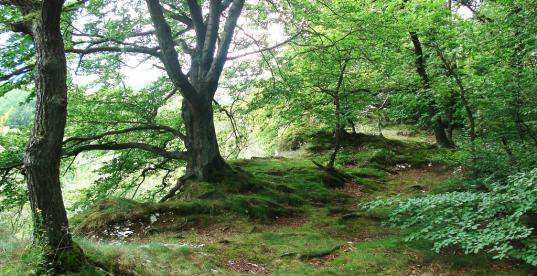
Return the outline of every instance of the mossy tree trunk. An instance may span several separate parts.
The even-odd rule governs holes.
[[[74,264],[70,261],[81,261],[82,252],[73,244],[63,201],[60,180],[60,164],[62,144],[67,113],[67,70],[63,38],[60,29],[60,21],[64,0],[45,0],[43,1],[8,1],[7,3],[19,9],[24,16],[14,30],[31,36],[34,44],[36,65],[35,66],[36,108],[32,131],[24,154],[24,167],[34,224],[34,242],[36,246],[44,247],[47,259],[47,266],[51,267],[55,273],[75,270],[79,269],[79,263]]]

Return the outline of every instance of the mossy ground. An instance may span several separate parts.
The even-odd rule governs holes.
[[[531,275],[531,268],[508,261],[495,261],[485,255],[462,255],[455,249],[437,254],[431,251],[428,243],[404,243],[400,231],[382,226],[385,214],[363,212],[360,205],[375,198],[398,194],[406,196],[456,189],[461,178],[456,169],[433,161],[436,150],[425,144],[378,139],[367,137],[347,143],[338,161],[338,169],[353,178],[342,188],[332,189],[323,184],[323,171],[311,162],[312,158],[321,160],[331,148],[327,145],[300,159],[261,158],[231,162],[239,172],[237,178],[229,178],[223,184],[192,183],[172,201],[161,203],[142,203],[125,199],[110,199],[99,203],[93,208],[71,220],[78,233],[77,242],[93,263],[116,274],[137,275],[353,275]],[[0,274],[13,271],[15,260],[27,266],[17,268],[22,271],[30,266],[23,255],[0,257],[0,265],[7,264],[0,270]],[[371,158],[374,152],[390,153],[395,158],[387,159]],[[103,270],[96,269],[83,272],[87,275],[103,275]],[[13,252],[5,246],[18,246],[0,243],[0,251]]]

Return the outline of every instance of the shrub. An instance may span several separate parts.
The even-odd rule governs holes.
[[[443,248],[456,246],[461,249],[467,254],[477,253],[485,251],[493,254],[494,258],[500,258],[511,257],[519,259],[537,267],[537,231],[535,230],[537,209],[537,168],[530,171],[510,176],[505,183],[497,182],[486,184],[488,191],[481,191],[453,192],[406,199],[394,198],[376,201],[367,205],[368,209],[387,208],[391,210],[387,224],[410,230],[406,235],[406,240],[427,240],[435,242],[433,249],[438,252]]]

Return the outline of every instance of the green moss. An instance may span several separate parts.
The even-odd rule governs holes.
[[[323,172],[320,176],[321,182],[326,186],[330,188],[335,188],[342,187],[345,185],[346,181],[343,177],[337,174],[327,172]]]
[[[377,168],[371,167],[350,167],[352,168],[347,168],[345,169],[346,173],[355,177],[366,178],[385,178],[387,175],[385,171]]]
[[[61,271],[57,271],[55,272],[60,273],[72,272],[77,273],[81,271],[85,267],[89,265],[86,261],[86,258],[82,249],[77,243],[73,243],[71,248],[68,250],[63,250],[59,252],[54,251],[50,253],[50,257],[53,261],[55,263],[55,267],[61,268]]]
[[[191,183],[185,187],[186,188],[177,195],[176,199],[183,200],[201,199],[216,198],[222,198],[224,195],[217,190],[214,184],[203,182],[194,182],[196,183]]]
[[[280,216],[289,215],[296,212],[291,208],[287,208],[269,198],[262,196],[241,195],[237,195],[226,200],[224,204],[226,209],[234,212],[240,214],[244,215],[251,218],[264,219],[269,219],[274,218]]]
[[[238,274],[228,267],[229,261],[242,261],[263,267],[273,275],[398,275],[412,272],[419,264],[420,274],[435,275],[441,273],[464,274],[468,265],[470,270],[489,275],[499,273],[492,268],[493,261],[481,256],[446,256],[433,253],[427,245],[406,244],[400,240],[398,230],[386,228],[382,223],[386,218],[387,210],[361,211],[360,204],[374,197],[395,194],[410,195],[422,192],[411,188],[418,184],[425,189],[450,189],[457,186],[457,180],[451,175],[439,175],[434,171],[423,170],[416,174],[388,174],[385,169],[399,162],[408,162],[414,154],[426,156],[416,157],[412,164],[425,164],[433,150],[416,143],[396,143],[374,140],[361,144],[360,151],[347,145],[348,155],[363,159],[365,163],[359,166],[338,166],[341,172],[353,178],[364,194],[358,197],[352,197],[333,190],[322,181],[326,173],[307,159],[266,158],[234,161],[232,165],[237,173],[229,173],[221,183],[215,184],[200,182],[191,183],[173,200],[163,203],[141,203],[120,199],[113,199],[99,204],[80,220],[81,225],[105,226],[114,221],[136,218],[147,220],[151,214],[158,213],[165,216],[152,226],[151,235],[141,236],[126,244],[109,244],[84,241],[83,245],[87,255],[100,261],[115,273],[132,272],[144,275],[176,274],[181,275]],[[501,268],[512,275],[523,275],[526,268]],[[319,261],[323,265],[311,265]],[[172,222],[164,218],[174,218]],[[87,217],[94,221],[86,222]]]
[[[288,159],[256,159],[249,161],[239,161],[232,164],[235,168],[234,172],[228,174],[221,183],[190,182],[173,200],[162,203],[142,203],[130,200],[117,198],[111,198],[98,203],[92,208],[78,215],[72,220],[74,224],[81,233],[100,233],[109,226],[127,221],[136,222],[147,225],[152,214],[157,213],[169,216],[184,217],[189,221],[190,225],[196,221],[208,221],[199,217],[203,216],[218,216],[224,213],[231,213],[253,219],[269,220],[277,217],[298,215],[305,206],[331,203],[335,205],[343,204],[349,200],[349,196],[334,191],[328,188],[326,183],[328,176],[309,161]],[[341,186],[345,180],[340,177],[336,186]],[[172,224],[169,229],[177,229],[178,225]],[[157,232],[165,231],[165,226],[161,226]]]
[[[119,243],[111,244],[96,242],[92,242],[85,240],[80,241],[92,262],[115,275],[209,275],[216,271],[222,274],[222,269],[211,262],[203,259],[203,255],[197,254],[201,250],[192,246],[173,243],[154,242],[140,243]],[[90,275],[103,275],[101,274],[87,274]],[[198,265],[203,261],[204,265]]]

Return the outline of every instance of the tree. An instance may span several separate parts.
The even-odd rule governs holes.
[[[45,0],[38,3],[30,1],[0,1],[1,5],[9,5],[17,9],[23,17],[18,21],[11,24],[14,31],[22,32],[32,37],[35,50],[35,62],[36,110],[33,126],[24,156],[24,168],[33,216],[35,245],[45,245],[46,255],[52,268],[57,272],[76,269],[79,264],[67,263],[67,261],[78,260],[80,256],[67,256],[79,253],[72,241],[62,195],[60,181],[60,163],[63,137],[67,113],[67,87],[66,82],[67,70],[63,39],[60,27],[60,21],[64,0]]]
[[[202,8],[196,0],[187,1],[190,16],[196,35],[195,47],[190,51],[190,69],[187,77],[182,70],[171,29],[164,16],[163,8],[158,0],[146,0],[147,4],[155,30],[160,48],[160,57],[171,81],[184,97],[182,109],[182,115],[186,128],[186,135],[185,144],[187,151],[187,174],[185,178],[190,178],[213,182],[220,180],[228,168],[219,151],[214,124],[212,104],[224,66],[237,22],[244,5],[244,0],[223,1],[217,0],[210,0],[208,15],[204,20]],[[227,9],[227,17],[223,31],[219,32],[221,18]]]
[[[106,58],[108,53],[117,56],[104,62],[111,65],[105,71],[111,71],[120,62],[119,54],[146,55],[152,61],[158,60],[160,64],[156,66],[166,72],[169,81],[183,98],[181,109],[181,116],[185,127],[182,136],[185,152],[181,152],[180,157],[187,162],[186,174],[179,180],[178,186],[186,180],[201,180],[211,182],[219,182],[230,168],[221,156],[214,125],[213,102],[233,38],[238,19],[245,4],[245,0],[221,1],[197,1],[193,0],[180,3],[169,1],[146,1],[146,7],[138,6],[128,8],[139,13],[133,17],[131,13],[116,14],[122,19],[112,21],[102,25],[99,21],[88,23],[81,31],[74,27],[68,52],[81,55],[79,64],[85,66],[81,59],[90,54],[100,54]],[[99,6],[91,2],[86,9],[89,13],[99,13]],[[114,1],[109,3],[115,10],[123,10],[122,1]],[[146,145],[135,149],[146,150],[152,145]],[[149,22],[153,28],[146,30]],[[125,24],[130,24],[131,28],[125,28]],[[123,149],[129,148],[129,145],[124,145]],[[185,69],[185,63],[189,68]],[[125,132],[131,133],[135,130]]]
[[[428,119],[433,128],[436,140],[437,145],[441,147],[452,147],[453,145],[446,134],[443,122],[437,108],[436,103],[434,99],[431,95],[425,95],[427,103],[427,110],[429,117]],[[410,37],[414,48],[416,72],[418,73],[423,83],[423,87],[427,94],[430,94],[431,87],[428,74],[427,73],[426,64],[423,52],[422,47],[418,34],[415,32],[410,32]]]
[[[82,93],[75,93],[79,106],[88,105],[91,114],[78,113],[68,121],[67,138],[64,142],[62,157],[73,158],[85,151],[117,151],[123,158],[132,159],[131,151],[136,152],[135,156],[145,162],[127,162],[131,165],[128,169],[116,168],[132,176],[136,171],[145,176],[147,171],[155,172],[166,171],[160,192],[169,187],[168,180],[180,165],[187,164],[187,173],[177,181],[178,187],[187,180],[195,179],[218,182],[230,169],[221,156],[214,126],[213,111],[214,95],[217,90],[230,45],[234,43],[234,50],[247,48],[241,40],[233,42],[234,31],[245,1],[213,1],[206,5],[193,1],[180,4],[168,1],[153,1],[143,5],[123,5],[130,1],[109,1],[104,9],[99,1],[91,1],[65,21],[66,52],[78,55],[78,63],[75,73],[81,71],[100,76],[94,87],[100,87],[98,94],[115,101],[96,103],[98,98]],[[168,78],[162,78],[137,93],[124,86],[119,68],[127,55],[155,64],[155,68],[168,72]],[[161,108],[177,98],[178,93],[182,98],[181,113],[162,115]],[[108,187],[117,187],[116,183],[124,181],[117,177],[111,182],[106,181]],[[233,56],[228,59],[235,59],[260,52],[254,51]],[[125,110],[110,116],[106,104],[111,108]],[[3,168],[14,168],[18,160],[12,160]],[[92,107],[97,107],[107,119],[103,120]],[[73,86],[74,91],[90,88]],[[266,49],[274,49],[285,43],[280,43]],[[76,20],[88,17],[98,19],[92,20]],[[103,83],[111,89],[104,92]],[[169,197],[175,193],[176,188],[172,188]],[[205,13],[204,5],[211,9]],[[185,63],[191,68],[185,70]],[[254,15],[259,9],[253,9]],[[135,117],[126,117],[130,113]],[[153,19],[158,23],[152,25]]]
[[[453,147],[453,142],[448,139],[448,135],[446,133],[444,124],[438,110],[437,104],[431,94],[431,86],[426,67],[426,62],[421,42],[418,33],[415,31],[410,31],[409,34],[414,50],[416,71],[420,77],[425,91],[424,96],[427,106],[428,120],[434,132],[437,145],[440,147]],[[403,4],[402,9],[405,9],[405,6],[408,0],[403,0]],[[451,3],[451,0],[448,2]]]

